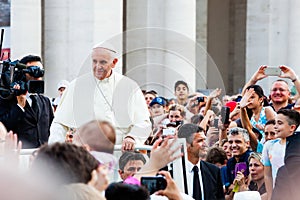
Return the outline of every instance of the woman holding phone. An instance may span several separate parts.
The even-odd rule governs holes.
[[[249,162],[249,171],[250,173],[248,178],[247,179],[241,171],[237,172],[237,175],[234,181],[234,184],[237,184],[239,188],[238,192],[243,191],[257,191],[260,193],[261,197],[262,200],[266,200],[267,199],[267,195],[266,190],[264,179],[264,166],[261,161],[262,157],[262,155],[261,154],[256,152],[252,152],[248,158]]]

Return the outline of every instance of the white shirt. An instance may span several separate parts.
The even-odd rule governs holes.
[[[188,194],[191,196],[193,196],[193,185],[194,175],[193,168],[195,165],[190,162],[189,160],[187,163],[187,178],[188,190]],[[204,199],[204,192],[203,185],[202,174],[200,164],[200,159],[199,162],[197,164],[199,170],[198,174],[199,172],[199,176],[201,191],[201,198]]]
[[[273,184],[273,188],[275,185],[275,181],[277,174],[278,169],[282,166],[284,165],[284,159],[286,148],[286,143],[282,144],[279,142],[281,142],[281,138],[276,138],[278,139],[267,141],[264,145],[262,155],[262,162],[264,166],[266,166],[271,167],[272,171]]]
[[[61,101],[55,113],[55,117],[51,126],[50,131],[49,143],[62,142],[65,140],[65,134],[69,127],[74,128],[78,128],[82,125],[94,119],[110,121],[116,128],[117,138],[116,144],[121,144],[123,137],[129,135],[135,138],[137,142],[144,142],[150,134],[151,126],[148,109],[142,93],[138,85],[132,80],[120,74],[113,72],[111,76],[101,81],[95,78],[92,73],[85,74],[72,81],[62,96]]]
[[[32,107],[32,100],[29,93],[27,91],[26,95],[26,99],[30,107]],[[16,105],[19,106],[22,111],[25,112],[25,109],[19,104]]]

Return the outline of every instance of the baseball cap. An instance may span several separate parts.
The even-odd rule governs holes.
[[[66,87],[70,84],[69,83],[67,80],[61,80],[57,85],[57,90],[58,90],[63,87],[67,88]]]
[[[153,99],[149,105],[150,107],[154,105],[154,104],[158,104],[163,106],[166,105],[166,101],[162,98],[161,97],[157,97]]]
[[[224,105],[230,108],[230,112],[232,112],[235,108],[237,106],[237,102],[234,101],[230,101],[228,102]]]

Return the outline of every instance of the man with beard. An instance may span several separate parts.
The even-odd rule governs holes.
[[[206,137],[202,128],[194,124],[187,123],[181,126],[178,132],[178,138],[186,138],[187,153],[188,157],[188,161],[186,164],[187,174],[188,194],[192,196],[194,199],[198,200],[202,199],[203,200],[209,199],[210,200],[217,200],[224,199],[224,194],[222,184],[220,169],[214,165],[202,160],[206,158],[207,150]]]

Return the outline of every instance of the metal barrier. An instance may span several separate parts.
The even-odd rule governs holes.
[[[37,148],[33,148],[35,149],[21,149],[20,151],[20,155],[32,155],[32,153],[33,153],[37,150],[39,149]],[[147,150],[151,151],[152,147],[153,146],[145,145],[136,145],[135,149],[138,150]],[[114,151],[121,151],[122,145],[115,145],[114,147]]]
[[[185,139],[181,138],[177,140],[177,144],[178,143],[183,146],[182,150],[177,153],[183,153],[184,155],[183,157],[174,161],[173,162],[173,178],[175,181],[177,185],[181,190],[183,192],[185,192],[184,185],[184,175],[186,166],[182,166],[186,163],[187,163],[187,159],[186,144]],[[30,164],[30,158],[33,153],[39,149],[21,149],[20,153],[19,166],[21,170],[26,170],[29,168]],[[118,181],[120,180],[118,172],[118,167],[117,165],[115,170],[113,174],[111,174],[110,179],[112,181]],[[120,158],[122,145],[115,145],[114,150],[114,155],[118,158]],[[153,146],[145,145],[136,145],[135,149],[138,150],[144,150],[151,151],[152,147]]]

